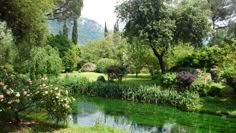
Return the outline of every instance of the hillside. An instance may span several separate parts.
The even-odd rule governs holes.
[[[79,44],[84,44],[92,40],[95,40],[99,38],[102,38],[104,34],[103,27],[95,21],[87,18],[79,18],[78,21],[78,36],[79,34],[78,41],[79,39]],[[48,23],[50,32],[55,35],[59,33],[59,31],[63,31],[62,30],[64,22],[63,21],[53,20],[49,20]],[[67,21],[67,25],[68,27],[70,32],[69,33],[70,39],[71,37],[71,36],[73,25],[73,21],[69,20]]]

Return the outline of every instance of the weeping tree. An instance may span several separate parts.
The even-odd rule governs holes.
[[[168,4],[163,0],[127,0],[117,6],[116,11],[120,20],[125,23],[124,34],[131,42],[134,37],[141,39],[142,43],[148,46],[153,52],[159,62],[160,68],[163,74],[166,70],[164,59],[164,56],[170,51],[172,46],[179,41],[190,42],[200,47],[202,43],[202,39],[206,36],[209,29],[208,26],[208,22],[207,13],[203,13],[206,11],[198,7],[198,5],[190,0],[184,0],[178,4],[173,6],[173,4]],[[191,4],[185,4],[189,2]],[[177,16],[174,15],[177,14]]]

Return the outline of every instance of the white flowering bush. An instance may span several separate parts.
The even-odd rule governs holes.
[[[28,109],[39,108],[41,108],[47,111],[49,117],[58,122],[61,121],[66,121],[68,113],[72,110],[71,109],[69,105],[72,102],[73,98],[69,96],[68,91],[64,89],[54,85],[49,85],[46,78],[44,78],[40,80],[32,82],[32,81],[28,79],[28,80],[23,78],[17,74],[13,72],[9,72],[6,70],[1,68],[0,71],[0,113],[6,113],[13,114],[10,116],[16,120],[16,122],[20,122],[19,121],[18,113],[24,111]]]

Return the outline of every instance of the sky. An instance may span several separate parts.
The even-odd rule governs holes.
[[[116,3],[120,0],[84,0],[84,6],[82,10],[81,17],[85,17],[96,21],[103,26],[104,26],[106,21],[107,25],[107,26],[109,30],[112,30],[116,21],[117,20],[116,15],[114,12],[115,10],[115,6],[118,4]]]

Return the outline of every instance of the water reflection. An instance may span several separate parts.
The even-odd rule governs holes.
[[[117,111],[115,114],[110,112],[106,112],[101,109],[98,108],[95,103],[91,102],[80,102],[80,104],[78,106],[78,113],[76,113],[72,114],[73,123],[76,124],[86,126],[92,126],[98,123],[111,126],[111,127],[115,127],[119,128],[124,129],[132,133],[164,133],[179,132],[183,133],[186,132],[186,129],[180,126],[173,122],[166,122],[162,127],[152,126],[143,125],[135,123],[129,120],[128,119],[122,112],[117,113]]]

